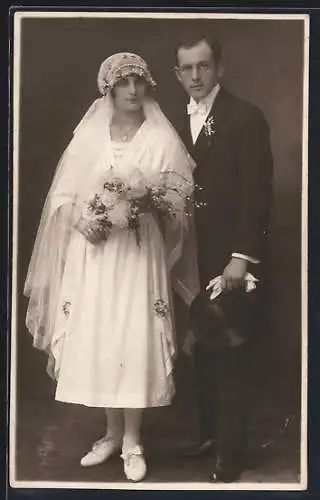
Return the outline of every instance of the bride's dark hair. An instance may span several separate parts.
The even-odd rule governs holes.
[[[139,79],[143,80],[144,84],[145,82],[146,90],[146,94],[149,95],[154,91],[154,87],[142,76],[137,75],[134,73],[131,74],[133,75],[128,75],[128,76],[121,79],[115,84],[115,86],[110,89],[110,93],[111,97],[113,97],[115,96],[115,92],[114,91],[116,86],[120,84],[124,81],[130,76],[135,76]]]

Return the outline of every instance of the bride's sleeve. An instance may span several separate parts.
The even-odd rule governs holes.
[[[44,205],[31,257],[25,282],[24,293],[29,299],[26,318],[26,326],[32,335],[35,347],[46,350],[49,346],[54,325],[54,320],[57,302],[64,266],[66,254],[70,240],[72,223],[76,220],[78,215],[76,198],[75,175],[72,155],[73,155],[71,142],[59,163],[52,183]]]
[[[26,321],[26,325],[33,337],[35,346],[45,350],[49,349],[55,323],[55,318],[66,258],[74,230],[72,226],[77,220],[82,209],[79,199],[88,186],[88,180],[94,163],[104,147],[106,120],[111,108],[104,98],[100,98],[93,103],[76,129],[72,138],[58,164],[54,178],[44,206],[28,269],[24,289],[24,293],[29,299]]]

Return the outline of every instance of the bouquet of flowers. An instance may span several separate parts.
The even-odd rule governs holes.
[[[137,167],[126,180],[115,176],[111,167],[108,177],[104,181],[101,190],[93,195],[85,204],[84,217],[101,225],[101,229],[106,231],[114,227],[134,230],[139,242],[139,217],[144,213],[157,213],[163,217],[176,218],[179,213],[188,213],[187,206],[188,202],[191,198],[193,190],[193,184],[178,173],[171,171],[163,172],[147,177]]]

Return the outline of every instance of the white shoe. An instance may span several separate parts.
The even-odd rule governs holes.
[[[128,480],[132,481],[137,482],[141,481],[145,476],[147,471],[147,468],[143,453],[143,447],[138,445],[134,447],[134,448],[122,453],[121,456],[124,462],[124,472]]]
[[[120,442],[116,441],[111,438],[104,436],[93,444],[92,449],[82,458],[80,462],[81,466],[86,467],[97,465],[102,463],[105,461],[118,450],[120,450]]]

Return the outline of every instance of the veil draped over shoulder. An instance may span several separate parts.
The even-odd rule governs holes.
[[[65,260],[75,222],[81,215],[81,204],[89,193],[92,172],[99,161],[112,161],[110,149],[109,127],[113,112],[112,98],[108,95],[94,101],[74,131],[73,137],[58,163],[52,184],[45,202],[29,266],[23,294],[29,297],[29,301],[26,319],[26,325],[33,337],[34,347],[49,351],[54,328],[58,297],[63,275]],[[174,128],[161,110],[157,102],[148,97],[144,104],[145,123],[144,132],[137,143],[140,158],[147,154],[152,160],[153,166],[162,171],[173,171],[191,183],[194,163]],[[164,230],[164,237],[172,286],[188,305],[199,291],[196,246],[192,218],[182,212],[176,224],[167,224]]]

